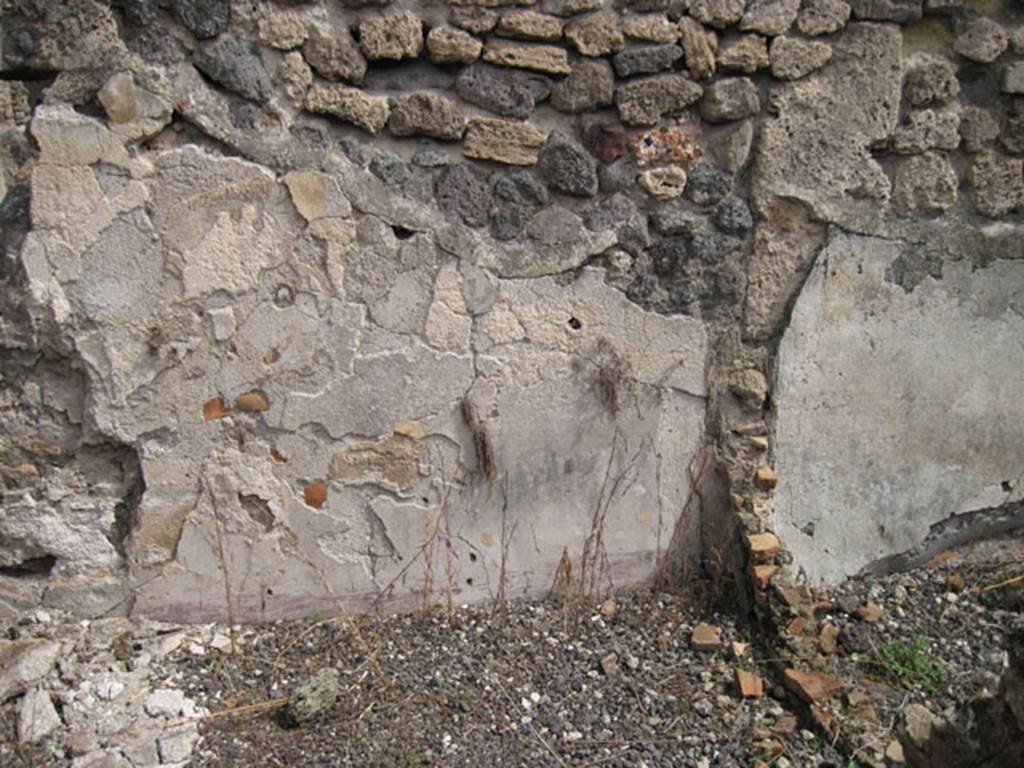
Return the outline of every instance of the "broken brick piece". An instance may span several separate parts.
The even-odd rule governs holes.
[[[599,609],[602,616],[607,619],[610,619],[614,617],[617,611],[617,605],[615,601],[609,598],[602,603]]]
[[[787,627],[787,632],[789,635],[796,636],[802,634],[807,625],[807,619],[802,616],[798,616],[789,623]]]
[[[236,399],[236,406],[239,410],[247,412],[259,412],[266,411],[269,407],[269,403],[266,397],[262,393],[256,392],[251,392],[240,395]]]
[[[836,653],[839,629],[835,624],[829,623],[825,623],[822,627],[818,637],[820,650],[827,655]]]
[[[768,531],[764,533],[754,534],[748,536],[748,545],[752,556],[755,562],[765,562],[771,559],[778,554],[781,548],[781,544],[776,536]]]
[[[226,407],[222,399],[218,397],[210,400],[204,403],[202,411],[204,420],[207,421],[222,419],[229,415],[230,411]]]
[[[830,736],[835,736],[837,725],[834,714],[830,708],[813,704],[812,703],[809,709],[813,721]]]
[[[777,565],[757,565],[753,567],[753,576],[756,589],[763,590],[767,589],[770,585],[772,578],[779,569]]]
[[[760,489],[764,490],[772,490],[778,485],[779,479],[778,475],[771,467],[763,466],[758,469],[755,473],[755,482]]]
[[[721,636],[722,631],[720,627],[714,626],[701,622],[695,628],[691,637],[691,644],[694,649],[700,651],[714,651],[719,649],[724,645]]]
[[[827,700],[843,686],[841,682],[820,672],[791,669],[785,669],[783,676],[783,682],[786,688],[807,703],[812,703]]]
[[[327,495],[327,485],[324,483],[313,483],[305,487],[304,496],[305,503],[309,506],[317,509],[322,508],[326,501]]]
[[[763,681],[761,677],[751,672],[736,667],[735,672],[736,684],[739,695],[743,698],[759,698],[763,696],[764,690]]]
[[[959,552],[955,550],[948,550],[935,556],[925,563],[925,567],[931,568],[939,566],[959,556]]]
[[[856,613],[859,618],[868,623],[877,623],[881,620],[882,614],[882,608],[872,601],[868,601],[857,608]]]
[[[600,659],[600,665],[603,672],[607,677],[613,677],[619,670],[617,655],[613,653],[605,656]]]
[[[794,733],[799,725],[797,719],[793,714],[785,713],[777,718],[772,730],[777,733],[787,735]]]

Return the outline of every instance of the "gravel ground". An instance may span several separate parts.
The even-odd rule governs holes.
[[[319,669],[330,665],[342,671],[343,695],[318,725],[291,730],[282,728],[274,714],[228,717],[209,722],[197,765],[244,764],[330,766],[480,765],[747,766],[765,755],[755,736],[767,736],[778,719],[787,720],[785,707],[774,699],[740,700],[733,691],[733,665],[722,652],[704,653],[690,649],[690,636],[699,616],[674,596],[638,593],[616,596],[614,614],[551,603],[510,603],[496,615],[487,609],[461,608],[450,618],[443,612],[348,622],[281,623],[243,633],[240,653],[232,658],[183,659],[167,668],[175,684],[213,711],[273,699]],[[785,738],[787,751],[805,761],[822,751],[816,737],[791,726]],[[724,639],[743,636],[722,617],[706,617],[724,628]]]
[[[170,652],[147,661],[149,688],[178,689],[209,715],[200,726],[202,736],[191,766],[749,766],[894,766],[892,750],[903,710],[913,701],[954,722],[967,701],[994,691],[1005,664],[1004,636],[1024,622],[1022,581],[996,586],[1024,572],[1019,550],[984,560],[955,557],[911,573],[847,582],[828,596],[798,607],[804,622],[789,626],[788,646],[758,643],[753,629],[719,615],[705,614],[679,596],[641,591],[616,595],[611,603],[512,602],[496,608],[481,607],[403,615],[283,622],[234,630],[211,626],[182,627],[185,639]],[[340,672],[341,696],[316,722],[293,729],[283,725],[279,702],[324,667]],[[10,701],[1,710],[0,765],[66,766],[74,755],[57,734],[41,746],[15,748],[14,707]],[[842,683],[841,691],[827,702],[827,728],[816,725],[805,706],[777,683],[788,666],[821,671]],[[734,684],[736,667],[758,672],[766,679],[764,697],[741,699]],[[690,640],[694,629],[702,621],[722,628],[721,649],[697,651]],[[33,634],[34,627],[6,627],[9,636]]]

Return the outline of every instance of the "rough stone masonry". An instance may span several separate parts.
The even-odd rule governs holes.
[[[1024,525],[1024,9],[1017,0],[538,0],[320,0],[3,0],[0,48],[0,477],[0,612],[50,606],[92,616],[130,614],[169,619],[240,621],[574,591],[588,595],[661,577],[680,583],[707,577],[738,594],[764,598],[772,582],[833,582],[864,569],[885,570],[946,546]]]

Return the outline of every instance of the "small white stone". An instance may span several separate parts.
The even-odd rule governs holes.
[[[664,200],[678,198],[683,192],[686,185],[687,177],[686,173],[682,168],[675,166],[668,166],[646,170],[641,173],[639,179],[640,185],[652,198]]]
[[[188,760],[191,756],[194,748],[199,739],[198,727],[193,722],[169,731],[158,739],[158,745],[160,758],[163,763],[180,763]]]
[[[111,676],[101,678],[96,684],[95,689],[96,696],[105,701],[111,701],[121,694],[125,690],[125,686],[122,682]]]
[[[177,631],[164,635],[158,636],[152,643],[149,649],[155,658],[161,658],[177,650],[183,643],[185,639],[185,632]]]
[[[225,308],[211,309],[207,313],[211,321],[213,338],[218,341],[223,341],[229,339],[234,335],[236,328],[236,321],[234,312],[231,307],[223,307]]]
[[[146,697],[144,704],[144,709],[151,717],[176,717],[181,714],[185,705],[185,697],[181,691],[172,689],[156,689]]]
[[[36,688],[28,692],[21,701],[17,726],[19,743],[30,743],[40,741],[62,725],[61,721],[48,692]]]
[[[110,77],[98,93],[97,98],[103,106],[111,122],[116,123],[124,123],[133,119],[136,114],[136,97],[134,80],[131,72],[120,72]]]

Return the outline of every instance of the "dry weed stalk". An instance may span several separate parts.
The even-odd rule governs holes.
[[[508,472],[504,471],[501,486],[502,501],[501,514],[500,554],[498,590],[495,599],[493,615],[500,609],[504,608],[507,598],[507,584],[508,576],[507,567],[509,551],[518,526],[518,519],[509,523],[509,483]]]
[[[229,638],[232,655],[237,652],[235,630],[235,614],[230,583],[230,577],[224,545],[224,540],[223,522],[220,515],[219,505],[215,494],[210,484],[208,477],[204,474],[202,478],[203,491],[209,500],[213,514],[215,539],[218,558],[222,575],[225,602],[229,631]]]
[[[431,596],[434,592],[434,578],[435,558],[438,546],[443,544],[445,548],[446,604],[447,614],[450,620],[454,614],[454,597],[455,587],[453,535],[451,520],[450,498],[453,490],[460,481],[458,471],[449,476],[443,452],[432,448],[430,454],[432,464],[440,467],[440,478],[436,481],[439,485],[439,514],[426,538],[416,551],[413,556],[378,592],[373,604],[373,610],[379,611],[383,600],[391,593],[397,583],[405,577],[416,563],[423,561],[423,585],[421,591],[421,611],[428,611]]]
[[[604,537],[607,516],[613,503],[627,494],[637,480],[639,459],[651,441],[644,439],[622,469],[613,477],[612,473],[621,442],[621,452],[624,457],[629,456],[629,441],[622,437],[620,429],[616,426],[597,504],[591,522],[591,528],[584,542],[580,558],[580,578],[578,584],[578,594],[581,599],[595,598],[600,594],[602,584],[608,577],[608,560]]]

